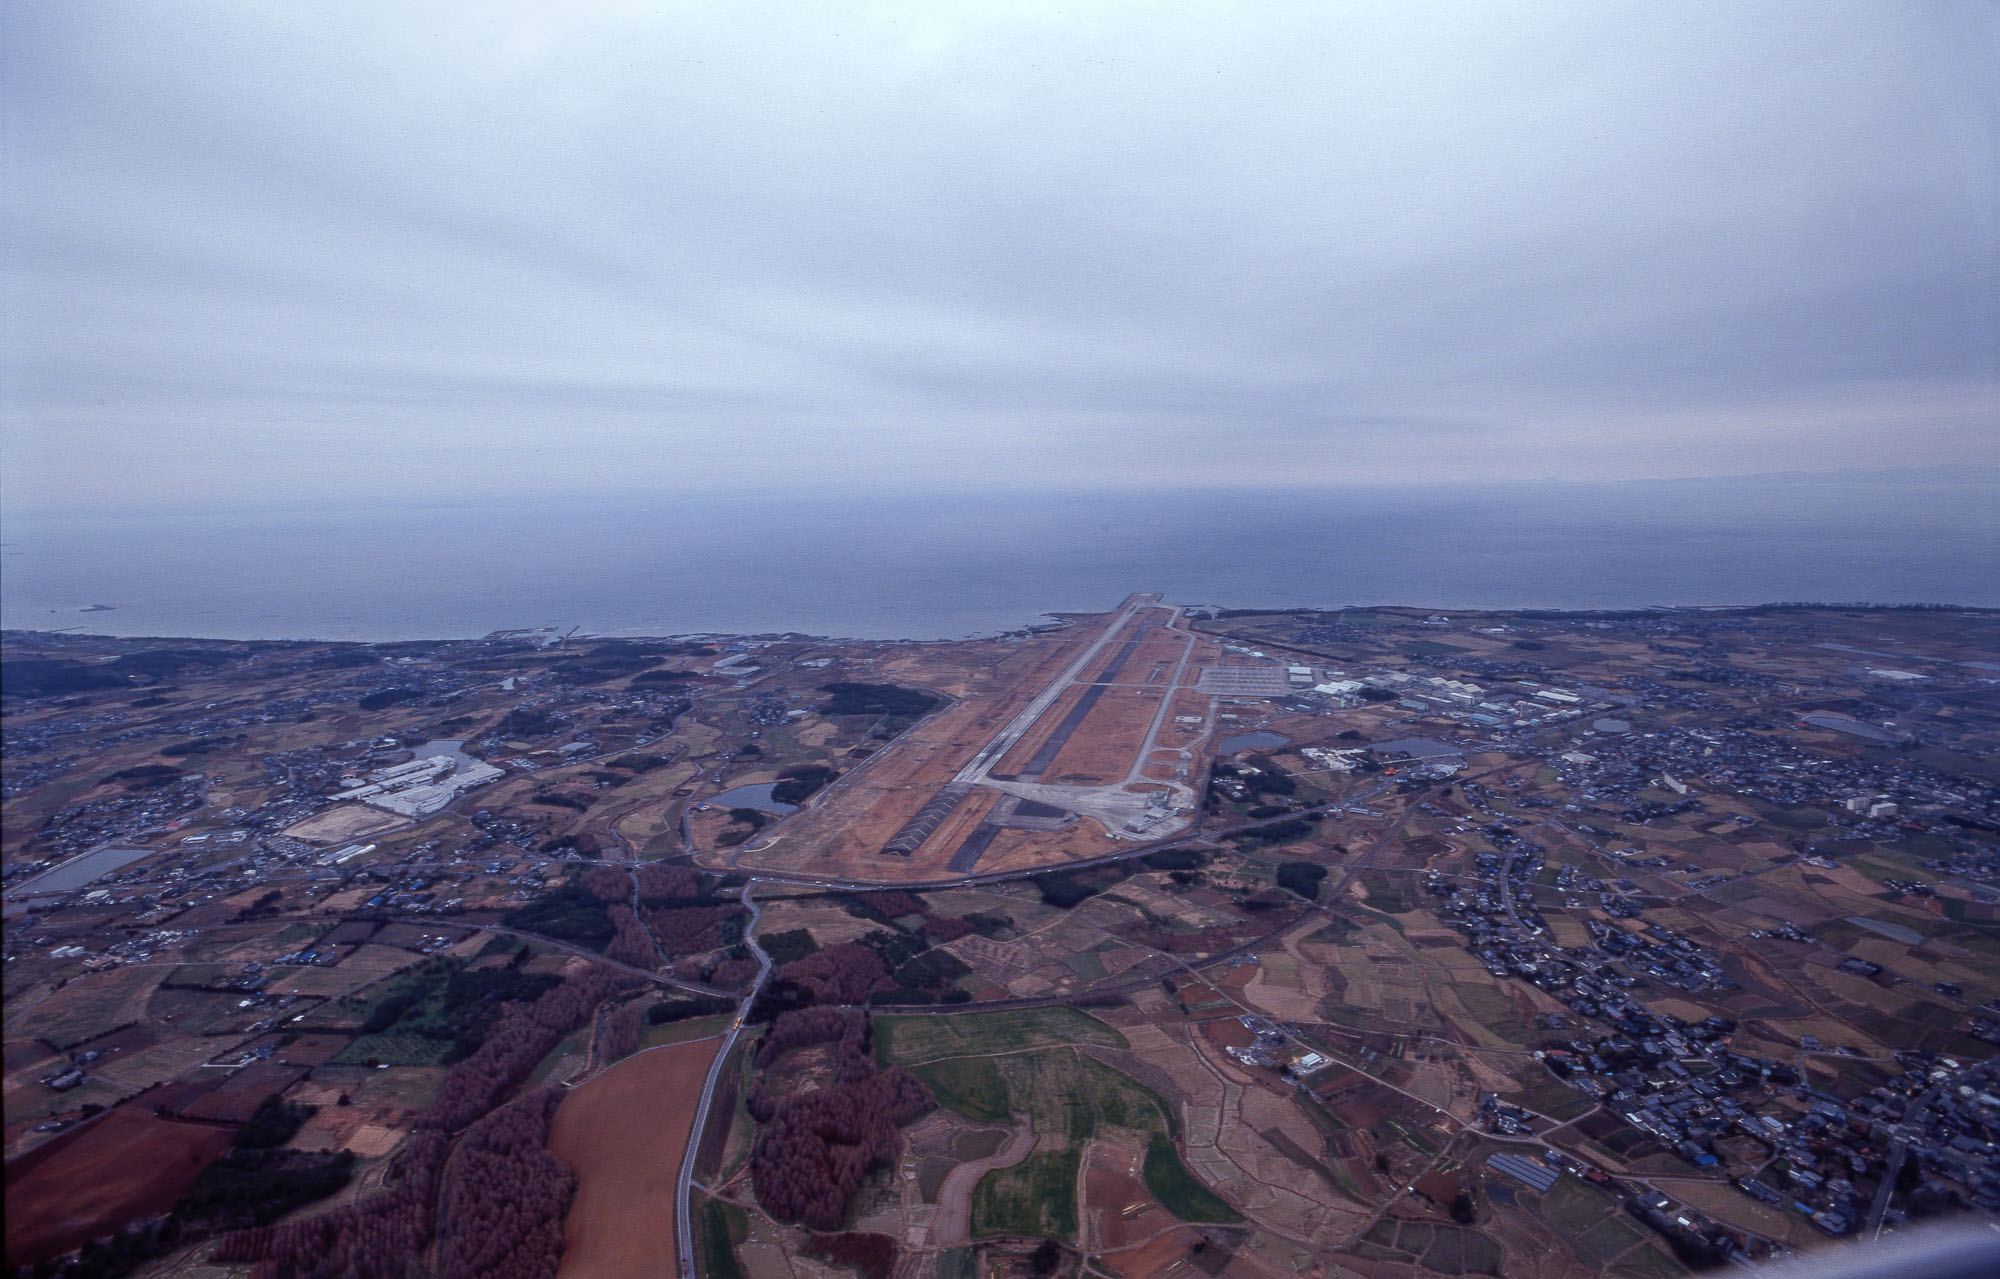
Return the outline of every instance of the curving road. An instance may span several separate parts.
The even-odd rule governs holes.
[[[752,916],[744,928],[743,938],[760,964],[758,974],[733,1019],[707,1075],[684,1154],[676,1188],[676,1227],[679,1273],[682,1279],[697,1279],[691,1215],[691,1190],[696,1161],[711,1109],[717,1084],[746,1025],[749,1014],[772,969],[772,960],[753,936],[762,912],[752,898],[752,889],[759,881],[753,878],[743,885],[740,898]]]

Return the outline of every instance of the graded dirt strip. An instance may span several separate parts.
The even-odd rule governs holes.
[[[1011,1167],[1025,1159],[1035,1145],[1036,1137],[1029,1128],[1015,1128],[1010,1135],[1007,1144],[993,1155],[959,1164],[948,1173],[939,1190],[938,1208],[930,1230],[929,1245],[933,1247],[951,1247],[969,1242],[971,1197],[978,1182],[989,1171]]]
[[[983,781],[996,763],[1036,722],[1142,608],[1157,603],[1157,595],[1134,595],[1126,600],[1117,614],[1077,659],[1038,694],[958,772],[953,781],[973,783]]]
[[[557,1279],[659,1279],[674,1272],[676,1182],[706,1074],[722,1040],[713,1038],[654,1048],[620,1061],[569,1094],[555,1112],[547,1148],[574,1170],[579,1184],[564,1223],[564,1246]]]

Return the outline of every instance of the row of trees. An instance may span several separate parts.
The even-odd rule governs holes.
[[[614,932],[605,952],[608,957],[619,962],[649,970],[658,967],[659,957],[651,937],[631,907],[620,902],[606,907],[606,913],[614,928]]]
[[[563,1246],[562,1223],[577,1183],[569,1168],[545,1149],[551,1120],[563,1092],[551,1086],[529,1094],[475,1122],[457,1142],[446,1165],[439,1214],[437,1279],[547,1279],[555,1274]]]
[[[447,1071],[437,1096],[396,1158],[385,1192],[317,1217],[237,1232],[225,1237],[214,1256],[219,1262],[255,1262],[257,1279],[429,1279],[429,1249],[436,1233],[436,1211],[454,1134],[487,1118],[566,1034],[587,1022],[602,1003],[632,989],[638,982],[612,970],[595,968],[548,991],[529,1004],[510,1003],[481,1047]],[[466,1156],[452,1159],[450,1202],[469,1214],[451,1223],[470,1232],[462,1243],[448,1246],[440,1255],[450,1275],[489,1273],[553,1275],[556,1254],[543,1247],[552,1229],[558,1242],[567,1196],[547,1169],[519,1152],[539,1149],[546,1132],[546,1111],[536,1121],[530,1104],[526,1116],[496,1121],[494,1127],[465,1133]],[[480,1235],[509,1241],[503,1257],[512,1270],[449,1269],[482,1257]],[[523,1194],[488,1194],[469,1182],[495,1178],[494,1165],[509,1160],[531,1166],[505,1185]],[[524,1147],[529,1128],[540,1133]],[[540,1256],[547,1260],[538,1270],[530,1264]]]
[[[335,1276],[351,1276],[355,1279],[428,1279],[427,1252],[433,1232],[433,1207],[450,1140],[442,1131],[426,1129],[414,1132],[394,1160],[387,1190],[368,1199],[315,1217],[236,1232],[222,1239],[211,1259],[223,1263],[256,1263],[253,1279],[331,1279]]]
[[[637,1050],[645,1013],[636,1002],[617,1007],[605,1015],[599,1043],[601,1061],[608,1062],[623,1057]]]

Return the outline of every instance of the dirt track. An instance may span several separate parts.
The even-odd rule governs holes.
[[[1007,1144],[992,1156],[963,1163],[949,1171],[939,1190],[938,1209],[931,1228],[929,1243],[935,1247],[955,1246],[969,1241],[970,1203],[973,1191],[980,1179],[989,1171],[1013,1166],[1027,1157],[1036,1142],[1033,1132],[1026,1128],[1017,1128],[1010,1135]]]

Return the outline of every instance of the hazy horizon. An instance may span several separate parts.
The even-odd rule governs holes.
[[[181,511],[20,515],[12,519],[0,579],[0,618],[8,627],[236,638],[392,639],[474,637],[498,629],[550,625],[601,634],[788,631],[870,638],[943,638],[1026,626],[1045,612],[1102,610],[1132,591],[1164,591],[1174,602],[1251,606],[1399,604],[1427,607],[1625,608],[1660,604],[1738,605],[1801,600],[2000,606],[2000,507],[1992,483],[1907,475],[1899,480],[1824,477],[1652,481],[960,493],[651,492],[213,507]]]

